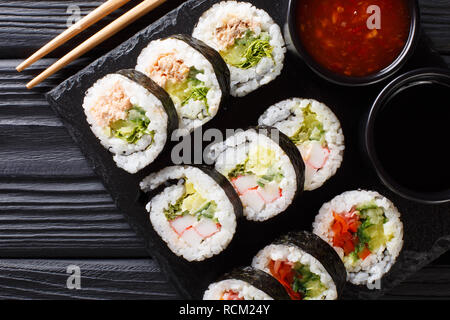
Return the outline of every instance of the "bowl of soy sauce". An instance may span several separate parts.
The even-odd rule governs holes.
[[[421,203],[436,204],[450,202],[450,157],[447,149],[450,143],[450,69],[420,69],[409,72],[392,81],[378,96],[369,113],[364,130],[364,148],[372,165],[381,181],[391,190],[403,197]]]

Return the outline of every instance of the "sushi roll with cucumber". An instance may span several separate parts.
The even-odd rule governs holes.
[[[329,202],[324,204],[317,215],[313,224],[313,231],[333,247],[345,264],[350,282],[357,285],[371,285],[382,278],[392,267],[400,253],[403,245],[403,225],[400,219],[400,214],[391,201],[376,192],[359,190],[346,192],[336,197]]]
[[[214,5],[201,16],[193,32],[193,37],[200,39],[210,46],[217,50],[227,63],[231,73],[231,94],[236,97],[242,97],[270,82],[280,75],[283,68],[284,59],[286,50],[284,41],[280,27],[275,23],[268,13],[246,2],[224,1]]]
[[[229,70],[220,55],[214,50],[198,40],[186,35],[175,35],[168,38],[153,41],[142,51],[137,60],[136,69],[144,73],[157,83],[168,92],[174,103],[179,116],[179,129],[178,136],[186,135],[214,118],[218,112],[222,104],[229,95],[230,81]]]
[[[254,257],[252,266],[269,274],[275,278],[281,283],[292,300],[333,300],[337,299],[345,284],[346,280],[346,271],[344,266],[336,252],[324,241],[314,234],[307,232],[295,232],[282,237],[263,249]]]
[[[112,153],[117,166],[133,174],[154,162],[162,152],[171,134],[178,126],[178,117],[172,101],[165,91],[145,75],[135,70],[123,70],[110,74],[99,80],[87,91],[83,104],[83,108],[92,131],[104,147]]]
[[[344,141],[344,137],[339,120],[331,110],[324,104],[312,99],[306,99],[294,98],[277,103],[270,108],[259,118],[259,124],[262,125],[274,126],[288,136],[296,145],[299,149],[301,153],[306,166],[305,175],[305,190],[309,191],[314,190],[320,187],[335,174],[342,164],[345,147]]]
[[[209,152],[209,158],[214,161],[216,170],[228,178],[239,195],[244,207],[244,215],[248,220],[257,221],[265,221],[285,211],[292,203],[296,196],[303,191],[304,181],[304,165],[300,153],[293,143],[283,134],[273,127],[258,127],[243,131],[239,131],[225,141],[212,146]]]
[[[219,281],[212,283],[204,293],[203,300],[290,300],[282,285],[275,279],[268,274],[252,267],[246,267],[242,268],[238,268],[222,277]]]
[[[182,257],[188,261],[201,261],[218,254],[226,248],[233,238],[236,228],[238,217],[242,215],[242,206],[233,188],[225,178],[212,169],[204,167],[182,166],[175,166],[166,168],[157,173],[152,174],[141,182],[140,186],[143,191],[148,194],[150,199],[146,207],[150,215],[150,220],[154,229],[171,250],[175,254]]]

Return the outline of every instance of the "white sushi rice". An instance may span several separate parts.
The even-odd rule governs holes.
[[[250,153],[257,148],[262,146],[266,148],[274,151],[283,175],[284,177],[279,185],[282,190],[282,197],[271,203],[266,204],[264,209],[260,211],[256,211],[252,208],[244,205],[244,215],[248,220],[257,221],[265,221],[285,211],[291,204],[295,196],[297,188],[297,182],[295,169],[289,158],[279,145],[270,138],[252,129],[245,131],[241,131],[230,137],[223,142],[212,146],[209,153],[209,158],[215,161],[215,169],[225,176],[238,165],[244,163]]]
[[[305,186],[305,191],[311,191],[320,187],[330,178],[335,174],[342,164],[345,148],[345,141],[342,128],[338,119],[328,106],[322,103],[312,99],[294,98],[282,101],[270,107],[259,119],[259,125],[265,125],[275,127],[289,137],[295,135],[303,122],[303,110],[311,104],[311,111],[317,114],[317,118],[323,125],[325,132],[325,137],[330,153],[327,161],[324,167],[317,171],[306,165]],[[299,150],[302,152],[300,145],[298,145]]]
[[[403,225],[400,219],[400,213],[391,201],[374,191],[367,191],[360,190],[356,191],[348,191],[336,197],[329,202],[324,204],[317,215],[313,224],[313,232],[333,246],[333,232],[331,228],[334,221],[333,212],[339,213],[344,212],[348,212],[356,206],[374,201],[377,206],[383,209],[388,222],[384,224],[384,234],[393,238],[387,242],[386,246],[381,246],[378,251],[371,254],[364,260],[359,259],[356,263],[352,263],[349,259],[344,259],[344,252],[342,248],[334,247],[334,248],[344,262],[348,275],[347,279],[352,283],[358,285],[364,285],[373,284],[389,271],[395,262],[403,246]]]
[[[334,300],[338,298],[336,287],[334,282],[330,275],[319,261],[311,255],[305,252],[296,246],[290,245],[272,244],[261,250],[254,258],[252,263],[252,267],[262,270],[269,274],[270,274],[269,264],[271,260],[278,261],[276,260],[287,261],[294,263],[299,263],[303,265],[309,266],[311,272],[320,276],[320,280],[327,289],[319,296],[311,298],[311,300]]]
[[[280,27],[275,23],[268,13],[263,10],[258,9],[248,2],[224,1],[214,5],[201,16],[193,32],[193,37],[200,39],[210,46],[220,52],[221,48],[215,36],[215,30],[225,24],[232,18],[238,18],[242,20],[250,20],[260,26],[255,32],[256,36],[263,32],[267,32],[270,37],[270,44],[273,49],[272,54],[272,58],[265,57],[254,67],[247,69],[242,69],[228,65],[231,75],[231,94],[236,97],[242,97],[270,82],[280,75],[283,68],[283,64],[286,51],[285,44]]]
[[[100,141],[103,146],[113,154],[113,158],[119,168],[123,169],[130,173],[135,173],[152,163],[162,151],[167,140],[168,116],[160,100],[146,89],[135,82],[119,74],[109,74],[95,83],[86,93],[83,104],[83,108],[92,131]],[[106,91],[114,86],[118,81],[130,99],[131,105],[136,105],[145,110],[146,116],[151,120],[147,130],[155,132],[154,139],[149,135],[144,136],[135,144],[130,144],[123,140],[106,134],[105,128],[98,125],[91,111],[96,104],[100,96]]]
[[[208,290],[205,291],[203,298],[203,300],[220,300],[225,292],[230,290],[239,294],[239,297],[245,300],[273,300],[273,298],[268,295],[264,292],[260,290],[246,282],[241,280],[232,279],[229,279],[210,284]]]
[[[172,38],[153,41],[142,51],[138,58],[137,63],[136,70],[140,71],[149,76],[147,72],[147,68],[155,63],[161,55],[174,52],[176,59],[182,59],[188,68],[194,67],[198,70],[204,72],[197,75],[197,79],[204,82],[206,87],[209,88],[207,95],[210,117],[198,118],[198,114],[203,110],[205,106],[204,102],[200,101],[191,100],[183,106],[181,102],[174,99],[174,103],[180,119],[179,125],[178,136],[181,136],[191,132],[214,118],[218,112],[222,97],[222,92],[213,67],[212,65],[201,53],[190,46],[184,41]]]
[[[171,251],[189,261],[201,261],[220,253],[226,248],[233,238],[236,229],[237,221],[233,206],[223,189],[209,176],[199,169],[194,167],[173,166],[166,168],[159,172],[151,175],[142,181],[140,185],[141,189],[146,192],[153,190],[157,188],[168,180],[180,180],[179,184],[166,188],[163,192],[156,196],[147,204],[146,208],[150,215],[150,219],[154,229],[167,244]],[[221,230],[212,236],[204,240],[198,246],[193,246],[177,235],[170,225],[163,211],[168,208],[169,204],[174,204],[184,193],[185,189],[182,179],[186,179],[193,183],[195,188],[203,197],[209,201],[215,201],[217,205],[217,210],[214,214],[221,225]]]

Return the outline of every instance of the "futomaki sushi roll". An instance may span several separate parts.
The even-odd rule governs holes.
[[[246,267],[244,268],[238,268],[227,274],[218,281],[211,284],[205,292],[203,298],[205,300],[289,300],[289,297],[279,282],[268,274],[252,267]]]
[[[153,41],[143,50],[138,58],[136,69],[144,73],[151,78],[167,91],[174,102],[180,119],[178,136],[185,135],[206,123],[216,116],[222,103],[229,95],[230,80],[228,68],[219,54],[213,49],[198,40],[186,35],[175,35],[168,38]]]
[[[344,262],[348,275],[348,279],[352,284],[363,285],[373,284],[384,276],[391,268],[399,255],[403,245],[403,225],[400,219],[400,214],[391,201],[376,192],[359,190],[346,192],[336,197],[329,202],[324,204],[317,215],[313,224],[313,231],[332,246]]]
[[[344,266],[336,252],[324,241],[314,234],[307,232],[296,232],[284,236],[260,251],[255,257],[252,264],[253,267],[264,271],[276,278],[284,287],[292,300],[333,300],[337,299],[345,284],[346,280],[346,271]]]
[[[304,179],[304,165],[299,151],[289,139],[275,128],[267,127],[258,127],[243,131],[239,131],[225,141],[212,146],[208,156],[215,162],[215,169],[228,178],[239,195],[244,207],[244,214],[247,219],[255,221],[265,221],[285,211],[291,204],[296,196],[303,191]]]
[[[112,153],[117,166],[131,173],[136,173],[153,162],[162,152],[171,134],[178,126],[178,117],[172,101],[165,91],[150,79],[138,71],[132,70],[123,70],[110,74],[99,80],[87,91],[83,104],[84,111],[91,129],[103,146]]]
[[[227,63],[231,73],[231,95],[238,97],[244,96],[275,79],[282,72],[286,48],[280,27],[275,23],[268,13],[246,2],[225,1],[214,5],[201,16],[193,32],[193,37],[200,39],[218,51]]]
[[[312,99],[306,99],[294,98],[277,103],[271,107],[259,118],[259,125],[267,125],[275,127],[288,136],[296,145],[299,149],[306,165],[305,178],[305,190],[309,191],[314,190],[320,187],[330,178],[335,174],[342,164],[345,147],[344,141],[344,137],[339,120],[331,110],[324,104]]]
[[[182,166],[175,166],[166,168],[157,173],[151,175],[142,181],[140,185],[142,190],[150,195],[150,199],[146,207],[153,227],[162,239],[175,254],[189,261],[201,261],[218,254],[226,248],[233,238],[236,228],[238,217],[242,215],[242,206],[233,188],[225,178],[215,171],[204,167]]]

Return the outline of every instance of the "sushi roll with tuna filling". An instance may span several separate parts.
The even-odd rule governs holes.
[[[180,119],[178,136],[186,135],[215,117],[222,103],[229,96],[229,71],[224,61],[217,52],[200,41],[189,36],[183,35],[175,35],[169,38],[152,41],[142,52],[138,58],[136,69],[144,73],[166,90],[174,102]]]
[[[275,128],[265,127],[259,127],[243,131],[239,131],[224,142],[212,146],[208,157],[215,161],[215,169],[228,178],[239,195],[244,207],[244,214],[248,220],[259,221],[265,221],[285,211],[291,204],[296,196],[303,191],[304,179],[304,165],[299,151],[289,139]]]
[[[242,207],[238,197],[229,183],[223,176],[211,169],[186,166],[176,166],[166,168],[157,173],[151,175],[142,181],[140,185],[142,190],[147,193],[157,192],[145,207],[150,214],[150,219],[154,229],[173,252],[189,261],[201,261],[218,254],[224,250],[232,240],[236,229],[237,217],[242,216]]]
[[[193,37],[200,39],[218,51],[227,63],[231,73],[231,95],[238,97],[242,97],[264,85],[270,82],[280,75],[283,68],[284,59],[286,50],[284,41],[280,27],[275,23],[268,13],[255,7],[251,3],[232,1],[225,1],[214,5],[201,16],[193,32]]]
[[[306,166],[305,177],[305,190],[309,191],[314,190],[320,187],[330,178],[335,174],[342,164],[345,147],[344,141],[344,137],[339,120],[331,110],[324,104],[312,99],[306,99],[294,98],[277,103],[268,109],[259,119],[259,125],[265,125],[274,126],[288,136],[296,145],[299,149],[301,153]]]
[[[166,92],[150,79],[144,75],[134,70],[122,70],[114,74],[110,74],[99,80],[88,90],[84,99],[83,106],[88,122],[93,132],[100,141],[102,145],[112,153],[117,166],[131,173],[136,173],[153,162],[162,152],[171,134],[178,127],[178,118],[173,104]]]
[[[277,279],[284,287],[292,300],[333,300],[337,299],[345,284],[346,280],[346,273],[345,268],[336,252],[325,242],[316,235],[306,232],[299,232],[295,233],[291,233],[279,239],[259,252],[253,260],[252,266],[266,272]]]
[[[381,279],[392,267],[401,251],[403,244],[403,225],[400,219],[400,213],[390,200],[373,191],[350,191],[342,194],[322,206],[313,224],[313,232],[329,243],[336,251],[344,262],[348,275],[348,280],[352,283],[358,285],[370,285]]]
[[[203,298],[205,300],[289,300],[289,297],[282,286],[278,282],[278,281],[266,273],[251,267],[246,267],[244,268],[238,268],[227,274],[218,281],[211,284],[205,292]]]

